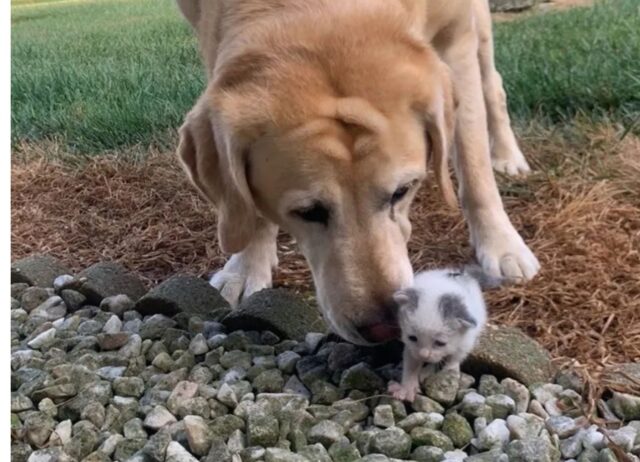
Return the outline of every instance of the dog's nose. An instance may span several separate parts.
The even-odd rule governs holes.
[[[383,343],[394,339],[400,337],[400,330],[398,326],[387,322],[382,322],[362,327],[358,329],[358,333],[368,342],[373,343]]]

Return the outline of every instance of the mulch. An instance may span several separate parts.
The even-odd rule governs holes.
[[[640,139],[629,134],[624,139],[609,127],[586,135],[562,136],[546,133],[524,137],[523,145],[537,172],[525,180],[500,179],[504,202],[512,221],[539,258],[543,269],[535,280],[525,285],[496,290],[487,294],[492,322],[519,327],[540,341],[559,360],[593,371],[615,363],[640,361],[640,155]],[[224,264],[225,258],[216,245],[215,216],[210,206],[198,198],[171,154],[152,151],[144,162],[121,161],[122,156],[97,158],[74,165],[44,159],[38,146],[22,146],[14,156],[11,191],[12,259],[36,253],[50,253],[78,271],[100,260],[116,260],[142,275],[150,285],[178,272],[205,275]],[[459,214],[446,209],[434,186],[427,185],[420,193],[412,210],[413,232],[409,250],[415,270],[466,263],[472,258],[466,227]],[[280,265],[275,275],[275,283],[307,294],[313,290],[310,272],[290,236],[280,234]]]

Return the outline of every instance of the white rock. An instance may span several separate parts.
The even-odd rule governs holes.
[[[474,440],[473,444],[479,449],[490,449],[503,446],[509,442],[510,433],[505,421],[502,419],[495,419],[483,430],[479,433],[478,438]]]
[[[166,462],[198,462],[198,460],[194,457],[179,443],[173,440],[168,446],[166,452]]]
[[[199,333],[192,339],[189,346],[189,350],[195,355],[201,355],[207,353],[209,349],[207,342],[203,334]]]
[[[544,420],[540,417],[533,414],[523,413],[516,415],[507,416],[507,425],[514,439],[524,439],[539,436],[541,430],[545,427]]]
[[[126,358],[131,358],[140,355],[142,351],[142,341],[141,337],[137,334],[132,334],[126,344],[122,346],[119,350],[119,354]]]
[[[546,419],[550,417],[548,413],[544,408],[544,407],[538,400],[534,399],[530,401],[528,412],[538,416],[544,419]]]
[[[555,416],[559,416],[563,415],[563,412],[558,405],[558,400],[555,398],[553,398],[544,403],[544,407],[547,412],[551,417]]]
[[[234,391],[227,383],[223,383],[221,387],[219,388],[217,396],[218,401],[234,409],[237,406],[238,402],[236,395]]]
[[[320,333],[312,332],[308,332],[305,337],[305,343],[311,353],[315,352],[319,344],[325,336],[324,334]]]
[[[58,296],[52,296],[37,307],[30,313],[30,317],[39,317],[47,320],[48,321],[54,321],[62,318],[66,315],[67,309],[63,300]]]
[[[73,276],[67,274],[56,277],[53,282],[53,287],[56,292],[59,292],[67,288],[72,286],[78,282]]]
[[[52,328],[41,333],[31,340],[27,345],[34,349],[41,349],[51,345],[55,341],[56,329]]]
[[[531,391],[535,399],[544,405],[548,401],[553,398],[557,398],[563,390],[562,386],[555,384],[544,384],[536,387]]]
[[[54,431],[59,439],[63,446],[67,444],[71,440],[72,432],[72,424],[71,420],[66,420],[61,422],[56,426]]]
[[[509,378],[505,378],[501,383],[504,388],[506,394],[510,396],[514,400],[516,404],[516,412],[521,413],[526,412],[528,408],[530,400],[530,393],[527,387],[513,379]]]
[[[561,439],[569,437],[575,434],[579,430],[579,426],[574,419],[566,416],[553,416],[545,420],[546,427],[550,433],[558,435]]]
[[[163,427],[167,425],[171,424],[177,421],[177,420],[165,407],[158,405],[147,415],[144,421],[144,426],[153,430],[158,430]]]
[[[103,332],[110,334],[112,334],[120,332],[122,327],[122,322],[118,316],[112,315],[103,326]]]
[[[466,393],[463,398],[461,402],[462,408],[466,405],[475,405],[484,404],[486,400],[486,397],[476,392],[471,391],[473,392]]]
[[[613,430],[609,431],[609,436],[612,441],[616,444],[622,447],[627,452],[631,450],[634,445],[635,440],[637,435],[637,430],[630,426],[626,426],[617,430]]]
[[[445,452],[443,461],[441,462],[464,462],[464,460],[468,457],[467,453],[461,450],[457,449],[458,450]]]
[[[245,436],[241,430],[235,430],[230,436],[227,443],[227,447],[232,454],[238,453],[245,448]]]
[[[110,457],[115,451],[117,446],[124,438],[124,436],[120,434],[112,434],[101,444],[98,450],[102,453]]]
[[[190,415],[184,417],[183,421],[184,423],[185,431],[191,452],[198,456],[202,456],[206,455],[211,444],[210,440],[208,427],[203,417]]]
[[[597,426],[593,425],[586,430],[586,431],[582,433],[582,440],[584,447],[588,446],[592,447],[597,450],[600,450],[606,447],[606,441],[604,435],[599,431]]]

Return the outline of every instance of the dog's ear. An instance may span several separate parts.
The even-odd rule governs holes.
[[[189,113],[179,132],[180,138],[177,155],[190,180],[200,193],[216,207],[218,216],[218,234],[220,246],[224,252],[235,253],[245,248],[255,233],[257,218],[257,214],[246,177],[247,163],[245,145],[232,133],[215,129],[216,121],[210,103],[210,97],[206,92]]]
[[[428,95],[424,95],[421,106],[424,116],[428,148],[428,164],[432,164],[435,172],[437,182],[447,204],[452,208],[458,208],[458,202],[449,171],[449,158],[452,150],[455,128],[455,105],[452,83],[448,67],[433,52],[429,58],[430,64],[433,74]]]

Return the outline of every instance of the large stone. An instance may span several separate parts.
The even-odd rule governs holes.
[[[520,11],[531,8],[538,3],[538,0],[489,0],[490,7],[492,12],[507,12]]]
[[[136,301],[146,293],[146,288],[139,278],[125,269],[122,265],[111,262],[103,262],[92,265],[79,274],[79,279],[83,281],[79,290],[85,295],[90,303],[98,306],[104,298],[122,294],[127,295],[131,300]]]
[[[196,316],[207,321],[218,321],[230,311],[229,305],[219,292],[206,281],[195,277],[184,275],[176,275],[154,288],[137,302],[135,309],[144,315],[161,314],[172,316],[183,313],[190,317]]]
[[[225,317],[223,321],[229,330],[269,330],[283,338],[288,338],[303,341],[307,332],[316,332],[325,330],[325,326],[317,310],[309,305],[299,297],[292,293],[283,289],[265,289],[254,294],[240,304],[238,308]]]
[[[16,261],[11,267],[11,283],[26,283],[33,286],[44,287],[53,287],[53,282],[55,278],[61,275],[70,273],[70,270],[53,257],[45,255],[35,255]]]
[[[463,369],[476,376],[486,373],[492,374],[500,378],[510,377],[528,386],[537,383],[543,383],[552,382],[555,375],[555,370],[548,352],[537,342],[516,328],[488,326],[480,338],[475,348],[463,365]]]

